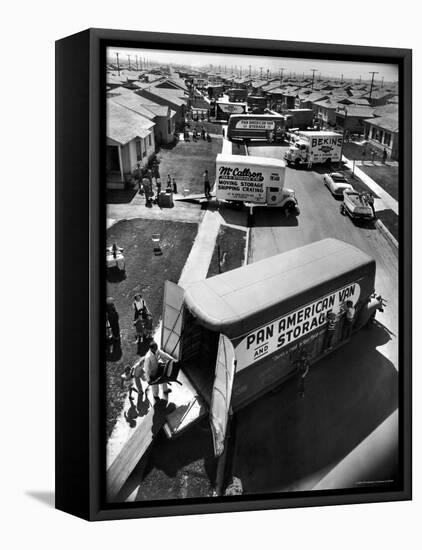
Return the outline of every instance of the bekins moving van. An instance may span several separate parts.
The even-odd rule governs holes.
[[[351,330],[356,331],[373,318],[377,309],[382,309],[382,299],[374,296],[376,266],[374,259],[355,247],[335,239],[325,239],[192,284],[185,289],[167,281],[165,288],[162,327],[162,348],[179,362],[182,375],[191,389],[185,403],[168,415],[165,430],[169,437],[176,436],[205,414],[209,414],[214,440],[215,454],[220,455],[223,450],[229,411],[235,412],[270,390],[296,371],[298,357],[305,350],[310,365],[347,341],[349,333],[345,334],[345,320],[344,305],[349,299],[355,307],[355,319]],[[327,312],[333,312],[336,316],[335,329],[327,346]]]
[[[312,160],[312,164],[325,163],[329,164],[341,161],[343,137],[341,134],[325,131],[299,131],[295,140],[295,143],[290,146],[284,157],[287,163],[296,165],[307,164]]]
[[[284,188],[285,174],[285,162],[281,159],[223,154],[218,154],[216,158],[216,179],[215,190],[217,200],[247,203],[257,205],[282,208],[290,212],[299,213],[296,197],[293,190]]]

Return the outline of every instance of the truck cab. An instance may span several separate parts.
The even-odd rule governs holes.
[[[299,140],[292,144],[289,148],[284,157],[288,165],[289,164],[293,164],[297,166],[304,163],[308,162],[309,153],[310,153],[309,147],[309,143],[303,140]]]

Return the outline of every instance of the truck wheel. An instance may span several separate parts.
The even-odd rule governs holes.
[[[345,208],[343,204],[341,204],[340,207],[340,212],[344,217],[346,214]]]

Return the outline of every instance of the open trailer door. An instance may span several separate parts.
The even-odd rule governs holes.
[[[218,457],[223,453],[229,415],[233,382],[235,370],[235,355],[233,346],[230,340],[222,334],[220,334],[216,364],[215,377],[212,395],[210,411],[210,419],[213,438],[215,456]]]
[[[166,280],[164,290],[163,316],[162,323],[161,347],[164,351],[174,358],[176,361],[180,361],[180,344],[183,325],[183,306],[184,290],[176,284]]]

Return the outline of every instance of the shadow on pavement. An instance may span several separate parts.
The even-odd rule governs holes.
[[[199,425],[195,425],[188,431],[175,439],[169,440],[162,431],[157,437],[147,457],[140,462],[126,483],[120,495],[121,499],[127,497],[137,490],[135,500],[156,500],[160,499],[211,496],[211,486],[214,482],[216,473],[216,462],[214,457],[211,432],[209,426],[205,429]]]
[[[391,338],[390,333],[380,323],[367,330],[360,330],[349,343],[312,367],[306,379],[305,395],[302,399],[298,394],[297,378],[291,379],[283,385],[277,393],[268,394],[257,402],[238,413],[236,444],[233,466],[233,474],[241,479],[246,493],[287,490],[301,480],[309,479],[308,490],[334,465],[346,456],[381,424],[398,407],[398,376],[394,365],[375,349]],[[359,348],[359,359],[354,361],[354,351]]]

